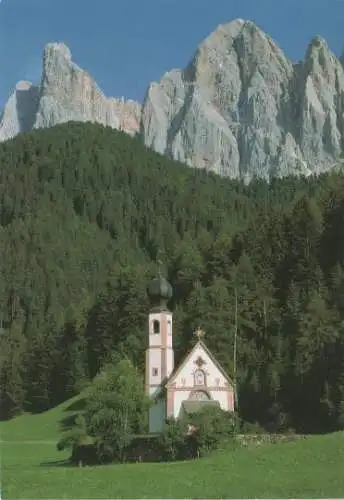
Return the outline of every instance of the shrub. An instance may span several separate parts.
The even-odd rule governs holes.
[[[241,434],[265,434],[266,430],[262,427],[260,426],[258,422],[253,422],[255,423],[245,421],[240,419],[240,423],[239,428]]]
[[[176,460],[184,458],[187,447],[186,437],[187,437],[187,423],[179,420],[173,419],[167,419],[162,433],[159,439],[159,443],[161,447],[163,457],[162,458],[166,460]]]
[[[61,438],[57,444],[58,451],[62,451],[66,449],[73,449],[78,446],[83,445],[89,445],[94,443],[94,439],[90,436],[87,433],[86,423],[85,419],[82,415],[78,415],[75,420],[74,426],[69,430],[64,432]]]
[[[90,443],[88,444],[82,444],[73,446],[72,456],[71,454],[70,461],[75,465],[83,466],[86,465],[96,465],[99,461],[98,457],[97,448],[95,444]]]
[[[229,439],[233,439],[235,427],[235,415],[222,410],[218,407],[206,407],[188,418],[188,423],[191,429],[187,436],[188,449],[192,450],[193,458],[198,457],[211,451],[219,448],[221,444],[228,441]]]
[[[235,416],[216,407],[205,407],[199,411],[180,420],[171,419],[167,421],[160,439],[160,444],[163,451],[163,455],[166,460],[173,460],[199,458],[200,456],[218,448],[229,440],[233,439],[235,424]]]

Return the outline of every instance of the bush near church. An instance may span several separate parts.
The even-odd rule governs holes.
[[[236,418],[234,414],[223,411],[219,406],[207,406],[179,420],[171,419],[167,421],[163,432],[160,438],[160,442],[163,452],[164,459],[169,460],[183,460],[187,459],[198,458],[212,451],[217,449],[222,445],[233,439],[235,431],[235,422]]]

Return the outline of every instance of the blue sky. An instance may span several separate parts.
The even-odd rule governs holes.
[[[41,55],[44,44],[50,41],[63,41],[70,47],[75,61],[93,76],[106,95],[119,96],[141,100],[150,81],[157,80],[167,71],[175,67],[183,67],[189,60],[200,41],[220,24],[239,17],[254,21],[274,38],[291,59],[295,60],[303,58],[307,46],[313,36],[319,34],[325,38],[334,52],[338,55],[344,50],[344,0],[121,0],[29,0],[0,0],[0,109],[17,81],[23,79],[38,82],[41,74]]]

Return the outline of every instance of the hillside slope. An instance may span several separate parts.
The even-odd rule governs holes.
[[[238,379],[240,390],[240,410],[245,420],[258,421],[270,429],[295,427],[302,432],[333,430],[341,427],[343,419],[344,381],[343,286],[344,178],[336,173],[318,178],[277,180],[269,185],[261,181],[245,186],[199,170],[189,168],[146,149],[139,140],[100,125],[82,124],[66,124],[25,134],[0,145],[0,301],[2,326],[0,340],[0,376],[3,414],[10,416],[21,410],[42,411],[78,393],[113,352],[127,354],[139,368],[143,369],[148,305],[146,282],[156,271],[155,260],[159,255],[175,291],[170,306],[174,313],[174,345],[177,362],[193,342],[192,333],[200,322],[206,332],[206,343],[229,373],[233,371],[233,344],[236,316],[238,335]]]

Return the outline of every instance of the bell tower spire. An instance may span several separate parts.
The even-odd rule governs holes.
[[[151,305],[148,317],[148,344],[146,352],[146,388],[147,394],[151,397],[156,396],[161,390],[164,383],[171,374],[174,368],[174,359],[172,329],[172,313],[168,308],[168,303],[172,296],[172,288],[170,284],[163,275],[162,270],[162,263],[159,258],[157,261],[157,276],[148,284],[147,291]],[[161,432],[166,416],[166,403],[162,400],[156,403],[149,411],[149,432]]]
[[[162,267],[163,263],[162,260],[158,259],[157,262],[157,276],[161,276],[163,275],[162,271]]]

